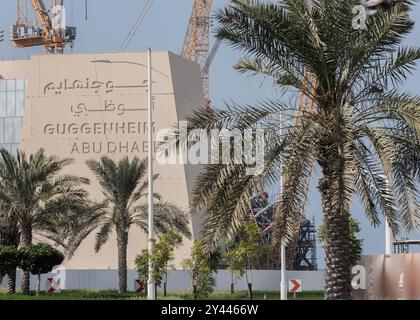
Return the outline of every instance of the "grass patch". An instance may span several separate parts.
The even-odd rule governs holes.
[[[62,292],[55,294],[48,294],[42,291],[38,297],[34,291],[28,297],[19,293],[11,295],[4,291],[0,291],[0,300],[145,300],[147,297],[143,294],[129,293],[121,294],[113,290],[63,290]],[[248,300],[248,295],[246,291],[239,291],[234,294],[227,292],[215,292],[210,295],[208,300]],[[169,291],[166,298],[159,294],[158,295],[158,300],[192,300],[193,298],[190,292],[179,292]],[[296,295],[296,300],[322,300],[324,296],[323,291],[307,291]],[[266,291],[256,291],[254,294],[254,300],[279,300],[280,292]],[[293,295],[289,295],[289,299],[293,301]]]

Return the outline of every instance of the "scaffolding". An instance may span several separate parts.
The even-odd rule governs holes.
[[[405,254],[410,253],[410,246],[412,246],[416,245],[420,246],[420,240],[414,240],[404,239],[406,240],[402,240],[394,241],[393,246],[394,244],[394,254]]]
[[[297,248],[296,252],[291,253],[287,260],[288,262],[288,269],[306,271],[310,271],[317,270],[316,243],[316,229],[314,221],[315,220],[311,221],[306,218],[302,220],[300,227],[300,233],[299,238],[297,242]],[[285,254],[288,255],[287,249]]]
[[[287,270],[317,270],[317,262],[316,247],[317,243],[315,222],[304,218],[301,222],[299,231],[295,238],[291,243],[291,246],[286,248],[287,266]],[[261,231],[263,244],[268,245],[273,245],[273,225],[276,208],[279,202],[274,202],[270,203],[268,193],[261,193],[251,199],[251,215],[257,225]],[[265,262],[263,262],[264,268],[273,269],[277,269],[281,267],[280,258],[280,250],[276,249],[271,256],[267,257]]]

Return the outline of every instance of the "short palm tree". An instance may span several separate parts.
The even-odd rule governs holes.
[[[127,156],[117,162],[105,156],[98,161],[92,160],[86,162],[97,178],[105,199],[104,209],[100,211],[91,211],[92,215],[86,215],[84,224],[73,239],[73,250],[93,231],[97,229],[95,249],[97,253],[108,240],[113,230],[117,235],[118,256],[119,290],[122,294],[127,291],[127,250],[130,226],[136,225],[145,231],[148,229],[147,220],[148,206],[143,200],[147,197],[148,181],[144,179],[147,171],[147,159],[141,161],[136,156],[130,161]],[[155,228],[158,233],[164,233],[170,230],[174,230],[185,236],[190,237],[188,217],[178,207],[171,203],[160,201],[160,195],[154,194],[156,202],[154,206]],[[154,179],[158,178],[157,174]]]
[[[28,157],[24,152],[11,153],[3,148],[0,152],[0,207],[6,218],[15,224],[20,234],[20,246],[25,247],[31,244],[34,232],[57,242],[61,237],[60,230],[64,230],[65,225],[74,222],[66,220],[69,216],[73,217],[86,211],[89,204],[86,191],[80,186],[89,183],[87,179],[77,177],[69,175],[60,175],[60,171],[73,161],[69,159],[59,159],[54,156],[47,156],[42,149]],[[22,291],[28,294],[30,285],[29,280],[29,273],[24,273],[22,280]]]
[[[315,166],[319,167],[321,175],[318,185],[322,203],[325,231],[326,275],[326,299],[347,299],[351,297],[349,232],[350,202],[353,195],[357,194],[364,205],[367,216],[375,227],[380,223],[380,214],[384,215],[395,234],[400,226],[409,230],[419,226],[419,212],[416,183],[420,177],[420,98],[403,92],[400,88],[420,57],[420,48],[401,46],[401,40],[414,28],[409,16],[413,1],[394,1],[389,10],[380,10],[367,18],[367,30],[352,29],[353,7],[360,3],[355,0],[284,0],[274,3],[252,0],[232,0],[230,6],[217,13],[219,25],[217,37],[243,52],[244,56],[236,66],[237,71],[270,77],[278,87],[285,89],[287,99],[273,99],[255,106],[230,106],[220,109],[198,111],[188,118],[190,129],[237,128],[261,128],[265,130],[265,161],[262,175],[248,177],[245,173],[246,164],[208,165],[200,175],[193,196],[193,212],[206,208],[208,213],[204,225],[203,241],[210,251],[223,238],[236,232],[240,224],[248,217],[249,200],[256,189],[278,184],[282,167],[284,181],[274,229],[276,238],[286,244],[294,235],[311,172]],[[297,113],[295,102],[300,91],[315,101],[316,111]],[[286,120],[279,123],[279,114]]]

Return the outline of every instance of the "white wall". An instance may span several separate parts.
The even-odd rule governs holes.
[[[65,279],[64,284],[64,289],[90,289],[109,290],[118,288],[118,275],[117,270],[66,270],[63,274]],[[252,272],[252,281],[254,290],[278,291],[280,286],[280,271],[264,270],[256,270]],[[302,279],[303,291],[323,290],[324,286],[324,271],[287,271],[287,279]],[[181,291],[187,290],[191,288],[191,279],[190,274],[186,271],[170,271],[168,278],[168,290]],[[216,282],[215,290],[220,291],[230,291],[231,276],[230,273],[224,270],[220,270],[215,274]],[[128,290],[134,290],[134,281],[137,277],[135,270],[128,270]],[[237,281],[235,286],[236,290],[247,290],[245,277]],[[42,275],[41,286],[42,290],[45,290],[46,281],[47,275]],[[31,288],[35,290],[37,281],[35,276],[31,277]],[[7,288],[7,278],[6,276],[1,284],[0,288]],[[18,271],[17,280],[17,287],[20,286],[21,273]],[[47,276],[52,277],[52,273]]]

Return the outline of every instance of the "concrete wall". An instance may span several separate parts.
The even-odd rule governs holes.
[[[419,273],[420,267],[420,254],[416,253],[412,254],[374,255],[367,255],[362,257],[360,264],[354,271],[353,278],[354,285],[353,288],[353,298],[363,300],[391,299],[412,300],[420,300],[420,277]]]
[[[117,270],[66,270],[63,274],[65,279],[64,284],[64,289],[97,289],[104,290],[117,289],[118,285],[118,277]],[[279,291],[280,283],[280,271],[262,270],[256,270],[252,272],[252,278],[253,286],[255,290]],[[323,290],[324,286],[324,271],[287,271],[287,279],[302,279],[303,291]],[[191,287],[191,277],[187,271],[170,271],[168,278],[168,290],[181,291],[189,290]],[[216,280],[216,291],[230,291],[231,278],[230,273],[224,270],[221,270],[215,274]],[[129,270],[128,275],[128,290],[134,290],[134,281],[137,277],[135,270]],[[236,283],[235,288],[238,290],[247,290],[246,279],[242,278]],[[32,276],[31,283],[32,289],[35,289],[37,281],[35,276]],[[41,282],[43,291],[45,288],[47,275],[43,275]],[[7,288],[7,278],[6,276],[1,284],[0,288]],[[17,282],[19,287],[21,276],[19,271]],[[48,277],[54,276],[49,273]]]

